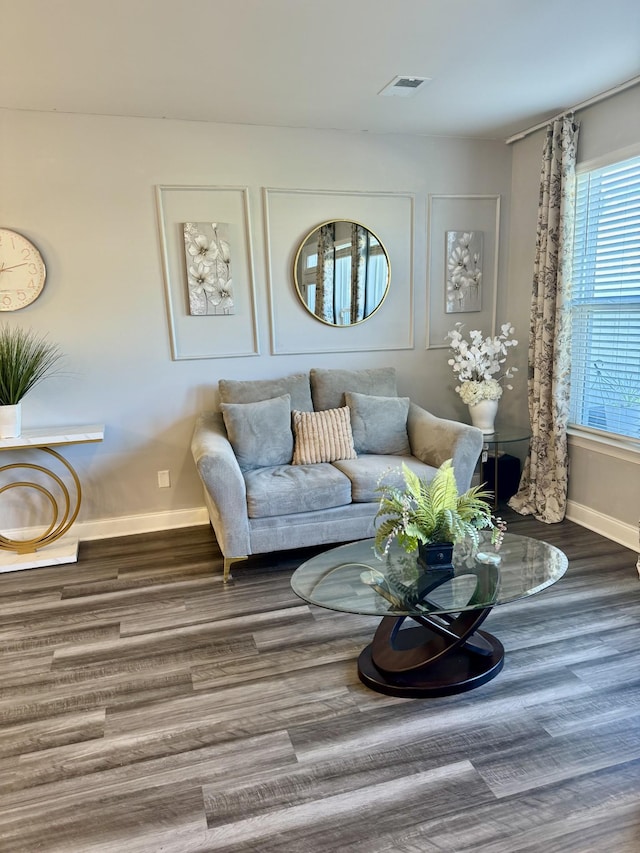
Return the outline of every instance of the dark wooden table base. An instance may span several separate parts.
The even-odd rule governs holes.
[[[369,688],[388,695],[413,698],[444,696],[469,691],[493,679],[503,669],[504,649],[500,641],[489,633],[477,630],[466,632],[456,640],[444,638],[433,632],[426,624],[400,630],[404,618],[384,617],[371,644],[364,649],[358,658],[358,674],[361,681]],[[476,624],[484,619],[485,614],[476,619]]]

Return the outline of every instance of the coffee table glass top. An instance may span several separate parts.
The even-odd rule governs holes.
[[[333,610],[366,615],[385,616],[443,614],[496,606],[537,593],[560,579],[567,569],[567,557],[561,550],[543,541],[507,533],[498,553],[499,563],[481,561],[497,558],[495,549],[490,543],[490,531],[482,531],[480,547],[475,551],[469,542],[460,543],[454,547],[453,570],[420,570],[417,561],[417,553],[408,554],[394,543],[386,557],[380,560],[374,552],[372,539],[347,544],[315,556],[301,565],[293,574],[291,584],[295,593],[309,603]]]

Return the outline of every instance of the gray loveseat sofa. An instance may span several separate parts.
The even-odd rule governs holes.
[[[254,554],[363,539],[373,536],[379,497],[376,491],[383,476],[386,482],[401,481],[400,465],[404,462],[421,477],[430,479],[444,460],[452,458],[459,490],[468,489],[483,444],[482,433],[474,427],[437,417],[403,397],[397,397],[395,372],[392,367],[357,371],[317,369],[274,380],[243,381],[223,380],[219,382],[220,411],[202,413],[196,423],[191,449],[204,489],[205,500],[213,530],[224,558],[224,579],[228,578],[231,564]],[[299,428],[303,421],[311,427],[311,456],[332,461],[308,462],[304,455],[309,449]],[[317,436],[316,421],[322,420],[321,430],[336,417],[341,435]]]

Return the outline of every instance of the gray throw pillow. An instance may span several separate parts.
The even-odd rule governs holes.
[[[248,470],[291,463],[293,452],[293,435],[291,427],[291,396],[286,394],[279,397],[253,403],[222,403],[220,406],[228,436],[241,469]]]
[[[410,401],[409,397],[397,397],[375,396],[346,392],[345,400],[350,410],[352,430],[355,448],[358,454],[410,455],[411,451],[407,431],[407,423]]]
[[[358,370],[330,369],[313,368],[310,372],[311,393],[313,401],[313,408],[317,411],[343,407],[345,403],[345,392],[351,392],[369,395],[378,395],[388,397],[397,397],[395,368],[378,368]],[[297,408],[294,404],[292,408]]]
[[[303,411],[313,411],[311,396],[309,375],[305,373],[297,373],[282,378],[259,380],[229,380],[223,379],[218,382],[219,399],[221,403],[252,403],[275,398],[288,393],[291,397],[291,408]]]

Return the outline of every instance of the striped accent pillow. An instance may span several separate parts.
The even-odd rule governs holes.
[[[353,442],[349,407],[344,407],[316,412],[292,411],[295,443],[292,464],[296,465],[311,464],[357,458]]]

